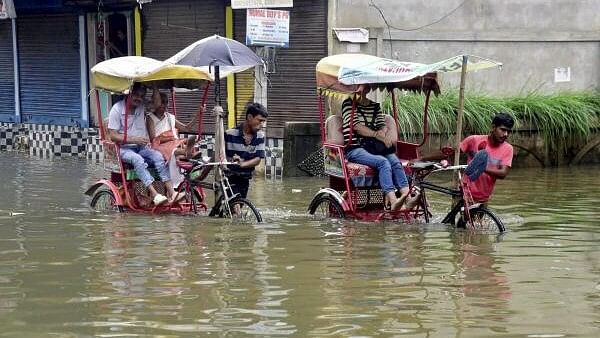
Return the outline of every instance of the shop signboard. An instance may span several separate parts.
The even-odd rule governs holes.
[[[237,9],[258,8],[265,8],[288,7],[293,7],[293,0],[232,0],[231,3],[232,9]]]
[[[13,0],[0,0],[0,19],[3,19],[16,18],[16,15]]]
[[[250,46],[263,46],[285,48],[289,48],[289,28],[290,24],[289,15],[289,11],[264,9],[247,9],[246,44]]]

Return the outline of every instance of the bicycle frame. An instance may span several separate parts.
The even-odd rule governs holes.
[[[462,170],[467,166],[453,166],[451,167],[434,169],[432,170],[414,170],[413,177],[413,185],[419,188],[421,192],[421,199],[425,201],[425,203],[421,203],[424,213],[431,213],[426,202],[426,190],[430,190],[450,196],[453,198],[458,198],[458,200],[447,214],[442,221],[442,223],[449,224],[454,224],[454,219],[457,213],[460,212],[464,206],[466,211],[471,205],[465,205],[465,192],[462,181],[461,172],[458,172],[460,184],[458,189],[451,188],[442,186],[425,181],[426,177],[435,172],[454,170]],[[419,213],[417,209],[414,213],[415,214]]]
[[[204,188],[214,191],[215,197],[214,205],[211,209],[217,208],[222,208],[228,218],[232,218],[233,215],[228,203],[233,199],[236,198],[239,194],[234,193],[228,179],[223,172],[222,166],[236,164],[232,162],[207,162],[209,163],[193,160],[187,160],[193,163],[192,169],[187,170],[184,176],[188,186]],[[214,182],[206,182],[203,177],[200,181],[190,178],[190,172],[201,169],[215,166],[217,171],[219,169],[218,180]],[[195,210],[195,203],[192,199],[192,201]],[[209,172],[213,170],[210,168]]]
[[[471,214],[471,210],[480,207],[482,203],[475,203],[470,192],[470,190],[466,182],[463,180],[462,173],[466,166],[462,165],[436,169],[432,170],[416,170],[413,175],[414,182],[413,186],[419,187],[421,194],[423,213],[430,213],[426,198],[426,190],[430,190],[445,194],[458,199],[454,204],[449,212],[448,212],[440,223],[455,225],[456,214],[463,213],[463,220],[468,223],[471,227],[474,227],[474,220]],[[448,188],[425,181],[426,177],[435,172],[444,171],[457,170],[458,180],[460,184],[458,189]],[[412,215],[418,215],[418,210],[414,210]]]

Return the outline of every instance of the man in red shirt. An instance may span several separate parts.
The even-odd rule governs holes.
[[[512,130],[514,123],[513,117],[505,113],[499,113],[492,119],[492,129],[489,135],[472,135],[464,139],[460,144],[460,150],[467,155],[467,163],[471,162],[478,151],[484,150],[488,153],[487,164],[485,171],[476,180],[470,181],[465,174],[465,179],[469,180],[468,184],[474,200],[480,203],[485,203],[490,199],[497,179],[504,179],[508,174],[509,170],[512,165],[513,147],[506,141]],[[440,160],[446,158],[446,155],[441,153],[423,157],[417,160]]]
[[[514,124],[514,120],[510,115],[503,113],[499,113],[494,118],[492,122],[492,131],[487,135],[472,135],[464,139],[460,144],[460,150],[466,154],[468,158],[466,163],[470,163],[476,153],[480,150],[485,150],[488,154],[488,159],[487,166],[483,174],[476,180],[468,182],[471,193],[475,201],[483,203],[487,202],[491,196],[497,179],[504,179],[508,174],[509,170],[512,165],[513,147],[506,140],[511,132]]]

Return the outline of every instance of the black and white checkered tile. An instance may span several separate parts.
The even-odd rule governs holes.
[[[19,150],[29,142],[27,142],[28,134],[28,130],[20,125],[9,123],[0,125],[0,150],[5,150],[9,151],[14,150]]]
[[[269,138],[266,140],[265,169],[265,178],[273,180],[278,179],[282,179],[283,175],[283,139]]]
[[[102,160],[102,147],[97,128],[78,128],[66,126],[27,124],[0,123],[0,150],[13,150],[15,142],[29,147],[30,154],[41,157],[68,156],[86,157],[91,160],[98,161]],[[265,178],[270,179],[282,179],[283,173],[283,139],[269,138],[266,141]],[[214,135],[204,135],[197,145],[197,149],[205,156],[213,157],[214,153]],[[190,136],[181,133],[182,137]]]
[[[99,134],[97,130],[89,128],[84,131],[84,135],[87,157],[88,159],[96,162],[100,162],[103,158],[103,150]]]
[[[0,126],[0,150],[12,150],[13,144],[13,139],[14,137],[12,128],[8,127]]]
[[[30,131],[30,146],[29,150],[31,155],[36,156],[43,158],[53,158],[53,135],[47,132],[34,131]]]
[[[53,146],[53,156],[68,156],[85,157],[86,151],[86,147],[84,143],[83,135],[83,131],[55,131],[51,133],[53,136],[52,142]]]

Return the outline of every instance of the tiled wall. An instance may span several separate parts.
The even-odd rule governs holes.
[[[99,162],[102,158],[102,147],[98,130],[93,128],[78,128],[66,126],[0,123],[0,150],[9,151],[26,151],[32,155],[46,158],[70,156],[76,156]],[[265,178],[270,179],[282,179],[283,165],[283,139],[267,139],[265,167]],[[199,143],[199,150],[206,156],[212,156],[214,152],[214,137],[206,134]],[[182,138],[189,135],[182,134]]]
[[[265,159],[265,178],[270,179],[282,179],[283,175],[283,139],[267,139]]]

